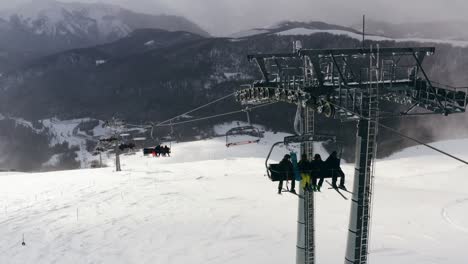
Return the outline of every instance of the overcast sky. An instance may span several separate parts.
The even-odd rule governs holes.
[[[350,25],[360,21],[361,14],[366,13],[368,17],[395,23],[411,21],[452,20],[468,20],[468,0],[72,0],[76,2],[98,2],[113,3],[141,12],[158,14],[163,13],[182,15],[195,22],[213,35],[225,35],[245,29],[270,25],[283,20],[295,20],[306,21],[317,20],[345,25]],[[0,8],[10,7],[29,0],[0,0]],[[73,1],[71,0],[59,0],[63,1]]]

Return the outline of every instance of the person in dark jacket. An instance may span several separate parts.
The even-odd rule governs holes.
[[[313,189],[317,191],[320,191],[324,181],[325,165],[319,154],[314,154],[314,159],[311,163],[311,175],[312,179]],[[317,179],[320,179],[318,183],[318,186],[317,183]]]
[[[286,174],[287,175],[287,179],[291,179],[292,180],[290,192],[295,193],[295,182],[293,169],[293,165],[291,161],[290,160],[291,156],[288,154],[286,154],[279,164],[282,172]],[[278,190],[278,194],[281,194],[283,185],[283,181],[279,181]]]
[[[164,146],[164,150],[165,156],[171,157],[170,156],[170,148],[166,145]]]
[[[341,188],[345,189],[345,175],[341,168],[340,167],[340,160],[337,156],[337,152],[333,151],[330,156],[329,156],[325,162],[325,164],[328,170],[327,172],[332,175],[332,187],[335,188]],[[340,176],[340,185],[338,186],[336,185],[338,176],[339,178]]]
[[[298,166],[299,172],[301,176],[301,186],[304,190],[311,191],[312,191],[311,182],[311,164],[308,159],[306,154],[302,154],[301,156],[301,160],[298,162]]]
[[[160,145],[158,145],[155,147],[155,151],[156,157],[159,157],[161,155],[162,149]]]

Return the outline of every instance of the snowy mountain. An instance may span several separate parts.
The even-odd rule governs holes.
[[[107,120],[115,116],[137,123],[148,121],[164,120],[230,93],[239,86],[260,77],[257,67],[247,60],[247,53],[289,52],[292,41],[300,39],[307,48],[343,48],[360,46],[359,40],[345,36],[332,34],[292,35],[270,34],[241,39],[221,38],[207,38],[191,33],[147,29],[135,31],[126,37],[114,42],[87,48],[71,50],[44,57],[0,76],[0,114],[25,119],[34,124],[41,120],[56,118],[64,121],[86,118]],[[0,151],[11,154],[10,168],[37,170],[55,154],[64,153],[62,149],[52,149],[50,144],[54,139],[45,134],[39,137],[30,129],[19,130],[13,121],[0,122],[0,137],[4,137],[6,144],[0,144]],[[450,45],[438,44],[436,55],[429,57],[425,65],[433,80],[458,86],[468,83],[468,77],[464,72],[468,64],[468,60],[459,54],[465,52],[465,48],[455,48]],[[435,122],[445,128],[459,126],[460,136],[466,135],[467,127],[466,114],[446,118],[440,117],[404,119],[388,120],[393,127],[401,127],[405,133],[419,136],[420,128]],[[295,107],[277,104],[275,114],[267,110],[255,112],[251,119],[276,131],[291,131]],[[193,124],[182,125],[176,128],[179,140],[190,140],[201,135],[210,137],[214,124],[221,121],[245,120],[245,115],[239,114]],[[238,110],[240,106],[233,100],[229,100],[197,114],[198,117]],[[380,149],[384,157],[409,144],[403,140],[395,141],[383,132],[379,140],[388,147]],[[423,138],[428,142],[446,137],[445,130],[429,128]],[[349,123],[341,136],[346,143],[353,147],[355,126]],[[321,128],[324,132],[336,130],[338,123],[324,118]],[[31,139],[37,139],[41,144],[36,144],[44,156],[32,155],[29,151]],[[384,40],[380,45],[387,46],[415,45],[415,43],[398,43]],[[28,158],[34,166],[26,168],[19,167],[24,156]],[[81,145],[69,146],[71,156],[76,154]],[[351,161],[354,152],[343,153]],[[69,158],[74,164],[66,168],[76,168],[75,158]],[[387,105],[389,111],[395,110],[393,105]],[[325,30],[345,30],[337,28]],[[453,57],[460,58],[454,62]]]
[[[75,3],[64,3],[48,0],[41,0],[35,1],[8,12],[3,18],[8,18],[24,28],[38,35],[45,35],[54,37],[66,35],[85,36],[94,36],[102,40],[110,38],[126,36],[131,30],[118,16],[122,9],[115,6],[103,5],[102,4],[94,5]]]
[[[468,25],[467,21],[439,21],[417,22],[395,23],[391,23],[372,19],[368,19],[366,25],[366,30],[371,34],[376,34],[398,39],[416,38],[423,39],[434,39],[450,41],[450,40],[459,41],[468,41],[468,34],[465,29]],[[351,27],[357,30],[361,30],[363,24],[357,23]]]
[[[114,5],[91,3],[60,2],[53,0],[36,0],[22,5],[17,8],[0,12],[0,73],[3,68],[10,69],[32,59],[66,50],[97,45],[117,40],[128,35],[135,30],[148,28],[172,31],[185,31],[200,35],[207,36],[206,32],[193,23],[182,17],[166,15],[152,15],[137,13]]]
[[[357,25],[355,28],[347,27],[319,22],[283,22],[272,26],[264,28],[257,28],[239,32],[229,36],[232,38],[239,39],[263,37],[268,35],[289,36],[317,36],[317,34],[324,34],[337,35],[350,38],[357,40],[362,40],[362,31],[359,31]],[[461,38],[437,38],[441,35],[433,34],[397,34],[389,30],[376,30],[377,26],[372,25],[370,30],[366,34],[365,39],[372,41],[406,42],[428,43],[435,44],[447,44],[456,47],[468,47],[468,40]],[[451,32],[458,32],[460,31],[453,30]]]
[[[243,38],[261,36],[278,34],[281,35],[285,35],[283,32],[291,31],[292,34],[296,30],[301,29],[306,31],[309,30],[315,30],[318,32],[323,31],[325,32],[329,30],[338,30],[344,32],[351,32],[357,34],[360,32],[351,28],[315,21],[309,22],[285,21],[263,28],[257,28],[239,32],[231,35],[230,37],[235,38]],[[307,33],[303,33],[301,30],[290,35],[308,35]]]
[[[26,4],[22,5],[15,9],[4,11],[3,18],[8,20],[16,26],[35,34],[58,38],[60,37],[73,38],[93,39],[97,42],[112,41],[122,37],[126,36],[135,29],[146,28],[157,28],[172,31],[185,31],[203,35],[208,35],[196,25],[181,17],[161,15],[149,15],[136,13],[118,6],[106,4],[98,3],[59,2],[54,0],[36,0]]]
[[[261,78],[255,64],[249,62],[246,55],[253,53],[290,52],[292,40],[301,40],[306,48],[339,48],[360,47],[359,32],[337,26],[317,22],[313,28],[312,24],[296,23],[285,23],[268,28],[272,33],[236,39],[205,37],[188,32],[153,29],[136,30],[125,37],[113,42],[85,48],[70,50],[43,57],[9,71],[0,72],[0,112],[6,116],[24,119],[42,129],[38,121],[56,118],[65,121],[87,118],[98,120],[108,120],[115,116],[137,123],[164,120],[226,95],[243,84],[251,83],[255,79]],[[40,170],[42,165],[50,160],[53,155],[60,154],[70,161],[65,168],[76,168],[80,149],[87,149],[87,144],[51,145],[56,136],[45,133],[38,135],[29,127],[21,127],[11,120],[0,121],[0,137],[4,143],[0,142],[0,152],[9,154],[8,168],[28,170]],[[438,43],[436,47],[436,54],[425,59],[425,66],[433,81],[444,83],[455,86],[465,86],[468,80],[465,70],[468,66],[467,48]],[[447,131],[456,124],[460,136],[466,136],[468,123],[465,114],[447,118],[438,117],[387,120],[391,126],[401,128],[403,132],[420,137],[420,128],[437,123],[442,129],[429,128],[423,135],[426,142],[447,138]],[[275,131],[290,131],[295,110],[292,106],[277,104],[274,114],[267,109],[255,112],[251,119]],[[197,137],[213,136],[212,129],[218,122],[245,120],[245,115],[239,114],[193,124],[185,124],[176,128],[178,140],[191,140]],[[386,147],[379,150],[381,158],[409,145],[407,141],[400,140],[396,141],[383,132],[380,139]],[[232,99],[197,113],[196,117],[239,110],[239,104]],[[354,146],[354,124],[348,123],[341,135],[345,143]],[[418,42],[403,43],[379,38],[381,47],[431,45]],[[325,133],[337,130],[338,124],[332,120],[323,118],[321,128]],[[34,154],[28,150],[33,141],[42,155]],[[383,111],[395,111],[394,105],[383,105]],[[345,152],[346,159],[353,160],[354,151]],[[28,168],[23,167],[22,159],[28,157]],[[346,32],[346,34],[330,34],[330,32]],[[64,149],[69,149],[69,154],[64,156]]]
[[[33,263],[41,264],[58,263],[161,263],[170,264],[191,263],[228,264],[251,263],[270,263],[275,264],[294,263],[296,248],[297,196],[288,194],[276,195],[276,185],[265,177],[264,159],[271,145],[285,135],[268,133],[263,143],[226,149],[222,139],[200,141],[173,145],[173,158],[146,158],[140,154],[122,157],[123,171],[117,173],[111,168],[30,174],[14,173],[0,173],[0,248],[4,249],[0,257],[0,263],[16,264]],[[369,261],[375,263],[425,264],[429,263],[466,264],[466,246],[468,242],[468,213],[467,168],[423,147],[413,147],[387,159],[377,161],[373,206]],[[351,200],[345,201],[334,190],[324,189],[316,195],[316,247],[317,263],[343,263]],[[468,150],[459,148],[468,144],[466,140],[436,143],[439,148],[468,159]],[[345,163],[342,168],[348,177],[347,185],[352,186],[354,166]],[[279,148],[272,159],[277,161],[288,150]],[[325,157],[329,154],[317,145],[314,151]],[[107,162],[112,165],[111,155]]]

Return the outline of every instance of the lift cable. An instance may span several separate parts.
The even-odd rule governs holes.
[[[176,123],[157,125],[154,126],[157,127],[165,127],[170,126],[183,124],[201,121],[203,120],[212,119],[218,117],[224,116],[231,115],[244,112],[247,110],[243,109],[241,110],[240,110],[224,113],[210,116],[198,118],[196,119],[178,122]],[[270,102],[272,103],[268,103],[252,107],[249,108],[249,110],[251,110],[263,107],[277,103],[278,102]]]
[[[178,122],[170,124],[155,125],[155,127],[164,127],[183,124],[189,123],[196,122],[200,121],[214,118],[224,116],[231,115],[243,112],[245,110],[237,110],[239,111],[234,111],[221,114],[204,117],[199,118],[195,119]]]
[[[402,137],[410,140],[427,147],[431,149],[449,157],[465,164],[468,165],[468,161],[464,160],[432,146],[417,139],[403,134],[392,128],[384,125],[380,123],[378,123],[379,126],[388,130]],[[349,111],[343,107],[342,107],[331,102],[327,101],[330,104],[336,107],[360,117],[360,118],[368,120],[370,118],[367,118],[357,113]]]
[[[466,161],[462,159],[448,153],[432,146],[419,140],[401,133],[397,131],[397,130],[382,124],[380,124],[378,125],[402,137],[416,142],[429,148],[434,150],[453,159],[457,160],[467,165],[468,165],[468,161]]]
[[[383,115],[379,116],[379,119],[389,119],[394,118],[411,117],[421,116],[436,115],[440,115],[440,113],[437,113],[430,112],[426,113],[404,113],[388,115]]]
[[[141,126],[143,125],[131,124],[125,124],[128,126],[141,128],[145,129],[149,129],[155,127],[168,126],[172,126],[170,125],[172,124],[164,125],[165,124],[172,121],[189,114],[206,107],[215,103],[226,99],[234,95],[236,93],[232,93],[217,99],[201,106],[195,108],[189,111],[164,121],[155,124],[155,122],[151,122],[151,125]],[[174,124],[176,123],[171,123]]]
[[[189,111],[174,117],[164,121],[160,122],[153,126],[160,126],[167,123],[172,121],[189,114],[204,108],[218,102],[226,99],[234,95],[236,93],[232,93],[230,94],[215,100],[203,105],[193,109]]]
[[[148,129],[152,127],[151,125],[141,125],[131,124],[127,123],[126,126],[131,127],[146,129]]]

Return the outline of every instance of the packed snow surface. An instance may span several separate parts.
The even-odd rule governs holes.
[[[296,244],[297,197],[290,194],[276,195],[276,185],[265,178],[264,159],[272,143],[280,140],[285,134],[267,133],[265,139],[259,144],[225,148],[223,138],[187,143],[173,144],[173,158],[144,157],[139,153],[132,156],[122,156],[123,172],[115,172],[111,168],[30,174],[6,173],[0,175],[0,263],[16,264],[39,263],[204,263],[236,264],[251,263],[294,263]],[[426,263],[465,264],[468,260],[466,249],[468,242],[468,167],[421,147],[414,147],[377,162],[370,262],[382,264],[405,263],[409,264]],[[323,188],[316,201],[317,263],[343,263],[347,236],[350,201],[345,201],[333,190]],[[468,139],[436,143],[438,147],[468,160]],[[342,166],[349,179],[346,185],[350,186],[354,166],[346,164]],[[274,152],[273,159],[278,161],[288,150],[281,148]],[[318,151],[326,158],[325,150],[317,145]],[[21,245],[24,234],[25,246]]]

